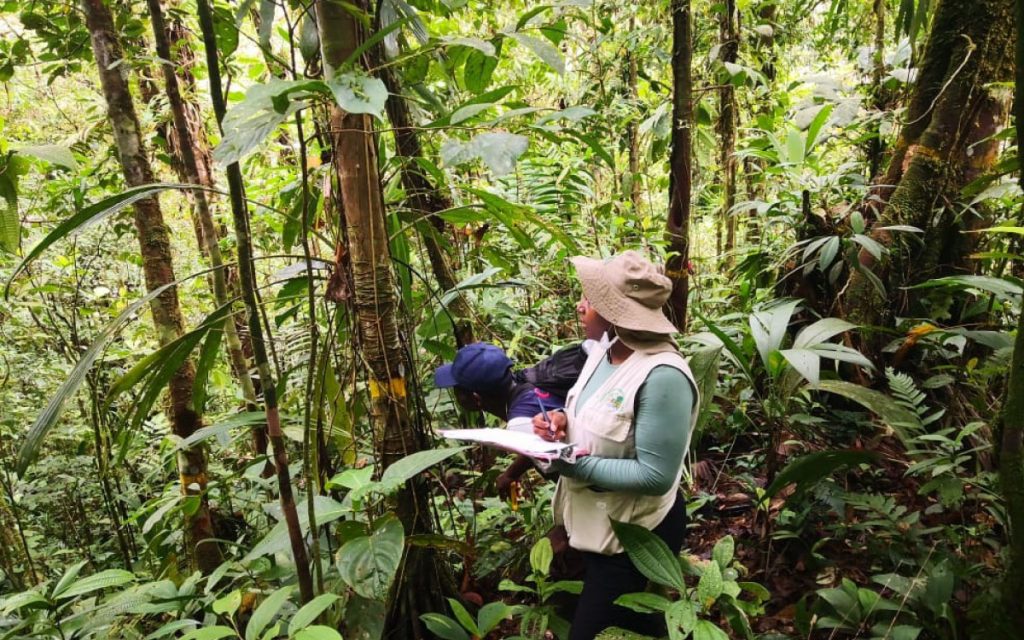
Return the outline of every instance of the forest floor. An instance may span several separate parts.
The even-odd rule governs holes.
[[[791,637],[803,637],[795,625],[805,599],[819,589],[836,587],[844,577],[861,586],[872,585],[871,577],[883,572],[883,564],[903,551],[923,547],[929,557],[954,529],[998,531],[999,527],[975,487],[965,486],[966,497],[956,509],[942,509],[935,498],[918,492],[922,482],[905,474],[911,463],[899,441],[890,436],[871,443],[869,448],[879,454],[879,464],[871,473],[841,472],[836,477],[847,493],[877,496],[890,510],[889,515],[862,510],[846,503],[840,515],[820,501],[803,500],[802,507],[812,513],[796,531],[780,531],[779,518],[794,490],[792,485],[773,498],[766,509],[757,509],[749,489],[751,481],[762,489],[766,484],[764,473],[752,473],[741,479],[729,475],[727,469],[737,458],[753,460],[756,452],[747,452],[716,460],[707,458],[715,479],[709,492],[713,508],[700,510],[692,522],[684,551],[700,561],[709,559],[715,543],[729,534],[736,541],[736,557],[750,573],[740,579],[761,584],[772,594],[764,615],[751,621],[754,632],[765,634],[776,633]],[[961,560],[984,573],[997,574],[1000,563],[996,552],[979,537],[963,536],[957,551]],[[966,624],[966,608],[975,594],[962,587],[954,592],[951,604],[960,625]],[[833,630],[818,630],[810,638],[835,638]],[[921,577],[922,568],[901,572],[911,578]],[[900,601],[900,595],[884,589],[882,595]]]

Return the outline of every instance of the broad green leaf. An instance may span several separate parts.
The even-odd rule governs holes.
[[[243,559],[243,563],[249,562],[263,555],[269,555],[287,550],[289,543],[289,534],[286,524],[282,519],[255,545]],[[340,503],[327,496],[316,495],[314,499],[314,510],[318,526],[322,526],[339,518],[346,514],[351,512],[351,508]],[[298,513],[300,526],[304,534],[308,534],[309,526],[309,515],[307,509],[300,509]]]
[[[51,593],[55,596],[59,595],[65,591],[75,580],[78,576],[81,570],[88,562],[84,560],[73,565],[67,569],[57,583],[53,588]]]
[[[354,73],[343,73],[335,76],[327,83],[331,90],[337,103],[344,111],[354,114],[370,114],[379,119],[383,118],[383,113],[388,95],[386,87],[380,79]]]
[[[855,234],[851,236],[851,240],[861,246],[877,260],[881,260],[882,255],[888,251],[885,247],[869,236],[861,234]]]
[[[523,46],[529,49],[539,58],[560,75],[564,75],[565,71],[565,62],[560,52],[548,40],[517,32],[507,34]]]
[[[391,16],[386,19],[382,11],[381,28],[364,40],[348,54],[339,67],[343,69],[352,66],[360,67],[356,63],[364,54],[380,42],[385,40],[390,44],[386,46],[397,46],[397,37],[394,33],[407,25],[411,25],[417,37],[422,42],[426,42],[425,30],[420,19],[413,8],[402,0],[392,0],[384,5],[386,12],[399,7],[403,12],[407,9],[411,14],[403,17]]]
[[[845,381],[837,380],[822,380],[815,389],[840,395],[854,401],[873,412],[900,435],[905,443],[909,442],[908,431],[916,428],[919,423],[919,419],[916,414],[903,407],[886,394]]]
[[[873,628],[872,631],[888,640],[917,640],[923,630],[921,627],[909,625],[897,625],[893,626],[889,623],[880,623]]]
[[[708,319],[696,311],[693,311],[693,315],[702,321],[719,345],[725,347],[727,353],[732,357],[732,361],[744,372],[748,379],[753,379],[753,375],[746,357],[739,345],[719,327]]]
[[[242,594],[240,589],[235,589],[228,594],[215,600],[211,606],[211,610],[218,615],[225,615],[229,618],[233,616],[240,606],[242,599]]]
[[[598,112],[591,108],[586,106],[574,106],[548,114],[537,120],[534,126],[539,126],[562,119],[566,119],[572,122],[578,122],[584,119],[598,114]]]
[[[258,35],[259,46],[263,49],[269,52],[271,45],[270,41],[273,31],[273,26],[277,2],[274,0],[261,0],[259,12],[260,21]]]
[[[1004,233],[1020,235],[1024,236],[1024,227],[1020,226],[1011,226],[1002,225],[983,229],[975,231],[975,233]]]
[[[715,544],[712,551],[712,559],[716,562],[723,571],[728,568],[734,557],[735,543],[731,535],[726,535]]]
[[[324,83],[304,81],[288,81],[274,78],[266,83],[254,85],[248,89],[244,100],[231,108],[226,114],[222,122],[223,134],[222,140],[213,151],[213,157],[218,164],[224,166],[236,163],[251,153],[280,125],[298,110],[306,106],[311,89],[321,89]],[[299,94],[295,99],[291,94]]]
[[[53,594],[55,599],[68,599],[102,589],[124,585],[135,580],[135,575],[128,571],[119,569],[109,569],[77,580],[61,592]]]
[[[670,608],[673,603],[665,597],[657,593],[643,592],[628,594],[621,596],[614,601],[613,603],[641,613],[650,613],[663,612]]]
[[[711,561],[705,566],[697,587],[697,593],[698,599],[705,610],[710,610],[711,606],[723,592],[724,583],[721,568],[717,562]]]
[[[683,599],[672,603],[666,612],[666,621],[671,640],[681,640],[694,630],[698,622],[697,613],[698,604],[687,599]]]
[[[452,598],[446,598],[458,622],[475,637],[479,637],[482,635],[477,626],[476,622],[459,600]]]
[[[464,106],[452,113],[450,121],[452,125],[458,124],[489,109],[495,108],[493,103],[483,103]]]
[[[30,156],[46,162],[74,170],[78,170],[78,164],[70,149],[64,146],[52,144],[45,145],[37,145],[21,147],[14,150],[17,153]]]
[[[793,344],[793,348],[810,348],[828,340],[839,334],[856,328],[856,325],[841,319],[829,317],[820,319],[802,329],[797,335]]]
[[[612,520],[612,527],[619,541],[638,570],[649,579],[659,584],[671,587],[681,591],[685,589],[681,568],[677,559],[662,539],[642,526]]]
[[[496,54],[495,46],[491,43],[480,38],[459,36],[445,36],[440,39],[444,43],[450,46],[464,46],[474,49],[487,56],[494,57]]]
[[[827,269],[833,262],[838,254],[841,244],[840,238],[837,236],[828,237],[823,245],[819,254],[819,269],[823,271]]]
[[[258,640],[260,635],[278,613],[287,600],[294,587],[286,586],[276,590],[266,597],[254,611],[246,627],[245,640]]]
[[[385,600],[402,557],[404,545],[404,531],[401,523],[394,516],[387,516],[377,521],[375,530],[368,536],[362,536],[348,542],[339,550],[337,563],[340,576],[357,594],[370,599]]]
[[[816,592],[820,597],[831,605],[840,618],[849,621],[852,625],[861,620],[862,616],[859,599],[856,596],[856,587],[852,591],[840,587],[840,588],[821,589]]]
[[[434,613],[429,613],[420,615],[420,620],[423,621],[429,631],[442,640],[470,640],[470,637],[455,620],[445,615]]]
[[[808,127],[806,137],[805,154],[808,156],[818,140],[818,136],[825,125],[828,121],[834,107],[834,104],[825,104],[818,112]]]
[[[696,624],[693,630],[693,640],[729,640],[729,636],[720,628],[715,624],[707,620],[699,620]]]
[[[442,146],[440,152],[442,161],[448,166],[456,166],[479,160],[487,166],[495,177],[504,176],[513,170],[518,159],[529,147],[529,139],[521,135],[502,132],[488,132],[476,135],[467,142],[448,140]]]
[[[820,380],[820,358],[816,352],[806,349],[786,349],[778,351],[799,374],[813,386],[816,386]]]
[[[468,446],[424,450],[406,456],[392,464],[381,475],[381,484],[401,484],[411,479],[427,469],[469,448]]]
[[[321,625],[314,625],[300,630],[294,637],[295,640],[342,640],[342,636],[335,629]]]
[[[341,487],[351,490],[357,490],[371,485],[374,482],[372,478],[374,471],[373,467],[368,465],[364,467],[347,469],[329,480],[326,485],[332,489]]]
[[[907,288],[912,289],[919,289],[939,287],[950,287],[982,291],[994,294],[1005,299],[1012,299],[1019,298],[1024,290],[1020,282],[1009,278],[1000,278],[991,276],[975,275],[961,275],[933,279]]]
[[[791,164],[798,165],[803,164],[805,155],[805,139],[803,135],[800,131],[794,129],[790,129],[787,134],[786,145],[786,149],[787,153],[786,158],[787,162]]]
[[[498,63],[498,57],[478,51],[471,51],[467,57],[463,69],[463,79],[467,89],[475,93],[482,93],[490,83]]]
[[[48,605],[49,601],[41,594],[33,590],[29,590],[11,595],[0,600],[0,613],[6,615],[25,607],[38,604],[43,605]]]
[[[193,629],[197,627],[200,623],[194,620],[188,619],[182,620],[175,620],[164,625],[159,628],[145,637],[144,640],[156,640],[171,635],[175,633]]]
[[[844,345],[824,342],[816,345],[811,350],[820,357],[848,363],[856,364],[870,370],[874,368],[874,364],[859,352],[852,348]]]
[[[357,595],[351,595],[348,600],[344,617],[348,639],[380,640],[383,638],[384,624],[386,617],[386,603],[379,600],[367,599]]]
[[[308,62],[313,60],[318,54],[320,49],[319,36],[315,20],[311,11],[304,12],[300,26],[299,39],[299,48],[304,60]]]
[[[770,357],[773,352],[778,351],[781,347],[793,314],[800,301],[796,300],[788,300],[760,309],[752,314],[749,320],[750,329],[762,361],[766,367],[770,367]]]
[[[932,568],[925,588],[921,596],[921,601],[938,617],[942,617],[942,612],[952,596],[955,583],[955,577],[949,566],[949,562],[945,560]]]
[[[799,457],[788,464],[765,490],[765,499],[769,499],[774,496],[785,487],[791,484],[796,484],[796,489],[793,495],[802,495],[810,488],[842,467],[874,462],[878,459],[878,455],[870,451],[856,450],[840,450],[815,452]]]
[[[481,636],[485,636],[493,630],[503,620],[509,618],[512,614],[513,608],[503,602],[498,601],[489,603],[485,605],[479,610],[477,618],[477,626]]]
[[[204,415],[206,407],[207,387],[210,375],[215,365],[226,328],[222,331],[220,327],[208,332],[201,348],[196,364],[196,370],[193,388],[193,407],[197,414]],[[234,322],[233,318],[221,322],[221,327],[226,322]],[[225,317],[230,311],[230,303],[225,310]]]
[[[318,596],[306,604],[300,609],[295,614],[288,623],[288,628],[290,636],[312,624],[324,611],[340,599],[339,595],[331,593],[326,593]]]
[[[530,563],[534,573],[543,576],[547,576],[549,572],[551,563],[553,559],[553,553],[550,540],[546,537],[541,537],[533,546],[530,553]]]
[[[266,413],[259,411],[236,414],[214,424],[197,430],[187,438],[180,440],[174,450],[184,450],[210,438],[219,436],[228,433],[232,430],[243,427],[248,427],[265,423],[266,419]]]
[[[217,625],[219,626],[206,627],[194,630],[185,634],[180,640],[219,640],[228,637],[237,637],[233,628]]]

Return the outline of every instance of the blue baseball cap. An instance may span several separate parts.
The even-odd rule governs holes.
[[[453,362],[444,364],[435,370],[435,387],[442,388],[458,387],[473,391],[490,391],[505,381],[513,362],[500,347],[484,342],[477,342],[461,348],[457,353]]]

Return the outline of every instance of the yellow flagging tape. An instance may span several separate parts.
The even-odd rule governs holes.
[[[186,492],[192,484],[196,484],[201,488],[206,486],[208,481],[206,473],[200,473],[195,475],[183,474],[179,474],[182,490]]]
[[[387,383],[389,395],[398,398],[404,398],[407,394],[404,377],[397,377],[390,379]],[[384,393],[384,384],[378,380],[369,380],[369,386],[370,394],[372,399],[379,399]]]

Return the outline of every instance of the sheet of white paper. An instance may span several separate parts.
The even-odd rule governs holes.
[[[513,431],[497,428],[486,428],[482,429],[457,429],[439,430],[438,433],[445,438],[478,443],[544,460],[550,460],[559,457],[560,452],[573,445],[561,442],[549,442],[534,434]]]

